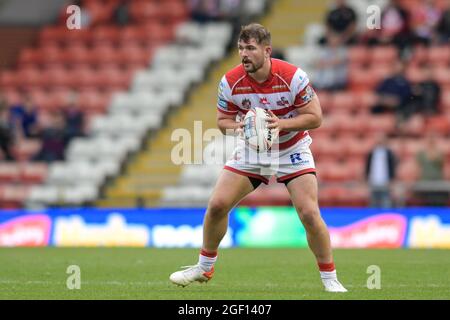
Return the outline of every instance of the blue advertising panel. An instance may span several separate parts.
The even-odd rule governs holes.
[[[0,246],[92,246],[173,247],[200,247],[202,240],[202,227],[205,208],[110,209],[82,208],[84,209],[50,209],[37,211],[13,210],[0,212]],[[450,208],[411,208],[386,210],[362,208],[323,208],[322,215],[329,228],[333,248],[397,248],[401,247],[422,248],[450,248]],[[222,247],[307,247],[306,232],[293,207],[262,207],[254,208],[238,207],[231,212],[228,231],[221,244]]]

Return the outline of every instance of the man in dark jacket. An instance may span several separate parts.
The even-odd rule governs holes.
[[[377,143],[373,150],[368,154],[366,162],[366,178],[371,190],[371,207],[387,208],[392,207],[392,202],[390,188],[391,182],[395,179],[396,163],[396,159],[394,154],[387,144],[387,138],[385,134],[381,133],[377,138]]]

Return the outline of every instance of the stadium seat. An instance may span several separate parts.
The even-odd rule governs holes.
[[[399,56],[399,54],[397,48],[393,46],[378,46],[374,48],[373,48],[369,51],[370,57],[371,65],[377,67],[380,65],[384,65],[388,64],[389,65],[393,63],[398,60]]]
[[[426,122],[426,127],[428,132],[432,131],[440,133],[442,135],[448,135],[450,132],[450,119],[440,116],[432,116],[434,117],[429,117]]]
[[[433,65],[445,68],[447,68],[450,62],[450,47],[448,46],[433,46],[428,49],[428,62]]]
[[[353,46],[349,48],[348,53],[349,60],[348,60],[351,65],[356,65],[360,67],[365,65],[369,63],[370,59],[370,49],[365,46],[358,45],[360,46]]]

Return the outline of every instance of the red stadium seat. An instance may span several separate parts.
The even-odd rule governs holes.
[[[113,46],[106,44],[99,44],[101,45],[96,45],[93,49],[92,54],[92,58],[91,63],[95,65],[104,64],[117,64],[121,62],[121,57],[119,52]]]
[[[64,51],[62,57],[63,62],[67,65],[72,66],[77,66],[90,63],[92,59],[92,51],[87,48],[86,46],[77,44],[78,45],[68,46]]]
[[[428,61],[430,64],[440,66],[447,67],[450,62],[450,47],[448,46],[433,46],[435,47],[430,47],[428,51]]]
[[[357,112],[359,110],[359,106],[358,95],[350,91],[341,91],[343,92],[338,92],[331,95],[330,103],[331,103],[329,111],[332,113],[345,113],[349,114],[353,112]]]
[[[87,90],[81,91],[78,100],[78,104],[83,111],[86,112],[98,114],[99,113],[105,113],[107,109],[110,98],[110,95],[102,93],[96,90]]]
[[[393,46],[380,46],[374,48],[370,50],[370,57],[371,65],[375,67],[382,65],[391,64],[398,60],[399,58],[398,50]]]
[[[130,63],[133,64],[145,65],[149,65],[151,53],[138,46],[129,46],[125,47],[122,47],[119,51],[118,49],[118,54],[120,58],[120,60],[119,60],[122,65],[126,65]]]
[[[410,160],[402,161],[397,170],[397,176],[400,181],[405,182],[413,182],[417,180],[419,178],[420,174],[419,168],[414,158]]]
[[[450,89],[450,67],[436,66],[433,70],[433,75],[434,79],[438,82],[438,84],[444,88],[444,90]]]
[[[426,124],[427,131],[432,131],[437,132],[443,135],[448,135],[450,132],[450,119],[447,118],[442,116],[434,116],[428,118]]]
[[[359,65],[359,66],[367,64],[369,62],[370,54],[369,48],[365,46],[352,46],[354,47],[350,47],[348,53],[349,63]]]
[[[39,184],[44,182],[47,176],[48,166],[46,163],[25,163],[20,166],[21,181],[26,184]]]
[[[418,137],[423,135],[425,128],[425,121],[423,116],[421,115],[413,115],[406,121],[402,124],[401,129],[402,134],[409,136],[414,136]]]
[[[415,65],[411,65],[409,66],[408,66],[405,73],[406,73],[406,77],[409,81],[414,83],[418,83],[425,80],[426,76],[424,69],[419,66]]]
[[[373,90],[378,83],[379,79],[373,76],[372,69],[361,68],[357,68],[353,67],[349,69],[349,88],[353,91],[362,91]]]
[[[28,161],[40,150],[41,146],[41,141],[36,139],[26,139],[18,142],[14,145],[12,152],[14,155],[16,160],[21,161]]]
[[[21,50],[18,61],[18,66],[21,67],[33,67],[38,66],[43,63],[42,55],[40,51],[32,48],[26,48],[22,50]]]
[[[169,25],[150,21],[146,21],[143,25],[142,28],[145,32],[149,40],[155,45],[160,45],[172,40],[173,40],[174,36],[174,25],[169,24]]]
[[[118,27],[114,26],[98,26],[91,31],[91,35],[92,43],[94,46],[103,45],[101,44],[113,45],[117,44],[119,41],[120,34],[120,30]]]
[[[4,71],[0,73],[0,85],[2,88],[6,88],[13,89],[20,85],[19,77],[17,73],[16,72],[8,71]]]
[[[12,182],[16,182],[20,180],[20,168],[18,164],[12,163],[0,163],[0,184],[8,183]]]

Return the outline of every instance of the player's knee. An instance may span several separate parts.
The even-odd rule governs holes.
[[[302,222],[302,223],[306,229],[313,229],[319,226],[321,222],[320,212],[318,208],[312,206],[310,207],[306,207],[301,209],[300,212],[300,218]]]
[[[208,212],[211,216],[216,217],[220,217],[228,213],[229,207],[228,202],[223,199],[219,198],[215,198],[210,201],[208,205]]]

